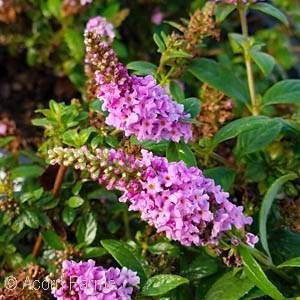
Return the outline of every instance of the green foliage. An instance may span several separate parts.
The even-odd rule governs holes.
[[[196,166],[196,160],[190,146],[182,142],[180,143],[175,143],[171,141],[168,146],[167,150],[166,151],[166,155],[169,161],[181,161],[185,162],[186,165],[190,167],[192,166]]]
[[[258,287],[268,295],[274,299],[278,300],[283,299],[284,299],[284,297],[279,291],[271,282],[267,277],[261,267],[246,248],[240,247],[240,251],[241,257],[243,261],[243,269],[248,278]]]
[[[254,283],[246,277],[244,277],[239,273],[235,275],[231,272],[227,272],[216,281],[211,287],[206,295],[206,299],[210,300],[217,299],[221,299],[236,300],[240,299],[244,296],[254,287]]]
[[[130,247],[125,244],[115,240],[105,240],[101,241],[102,246],[112,255],[121,266],[126,266],[131,269],[137,272],[141,280],[141,284],[144,285],[147,279],[147,273],[149,272],[141,263],[138,258],[131,249]]]
[[[255,3],[250,5],[251,8],[262,11],[262,12],[272,16],[276,18],[280,21],[286,25],[288,25],[288,20],[287,18],[279,9],[268,3]]]
[[[293,180],[298,176],[295,174],[287,174],[277,179],[271,186],[265,195],[262,204],[259,217],[259,225],[260,237],[262,246],[269,256],[270,258],[270,254],[267,239],[267,219],[273,202],[278,193],[281,186],[289,180]]]
[[[285,104],[292,103],[299,104],[299,97],[300,95],[299,90],[300,84],[299,80],[293,79],[288,79],[279,82],[275,84],[270,88],[267,90],[262,99],[262,105],[281,104]]]
[[[188,68],[189,71],[200,80],[223,92],[223,93],[239,102],[246,103],[249,101],[249,95],[247,90],[245,84],[228,69],[220,64],[210,59],[202,58],[193,60]]]
[[[295,299],[299,296],[300,236],[295,221],[300,221],[300,212],[297,208],[299,195],[300,153],[299,140],[300,108],[300,79],[288,79],[287,69],[295,64],[292,48],[283,39],[288,22],[285,9],[293,16],[290,5],[280,4],[281,9],[267,3],[229,4],[195,0],[190,5],[183,1],[161,4],[160,8],[169,21],[155,25],[150,22],[153,7],[146,3],[109,1],[95,1],[74,13],[67,13],[61,0],[29,1],[21,16],[32,25],[32,32],[21,31],[18,41],[12,39],[10,47],[24,47],[28,66],[47,66],[57,74],[66,74],[76,87],[80,98],[66,103],[50,99],[48,108],[39,108],[32,124],[44,128],[44,138],[37,151],[30,149],[16,149],[12,147],[17,138],[14,133],[0,134],[0,146],[6,150],[0,160],[0,198],[0,264],[3,274],[14,274],[17,268],[26,266],[31,261],[45,268],[46,273],[60,272],[62,259],[86,260],[92,258],[100,265],[126,267],[136,272],[141,280],[139,287],[134,290],[134,299],[180,300],[187,299],[243,299]],[[48,150],[57,147],[80,149],[84,153],[84,145],[94,149],[121,149],[139,158],[143,148],[172,162],[182,161],[187,167],[200,167],[205,177],[210,178],[225,191],[229,193],[231,202],[244,207],[245,215],[254,217],[253,226],[240,230],[234,226],[226,232],[228,241],[235,236],[241,240],[239,245],[221,240],[218,246],[222,251],[220,256],[212,244],[205,247],[183,246],[169,239],[141,220],[139,213],[128,211],[128,205],[117,201],[123,191],[106,189],[89,175],[89,169],[68,162],[71,166],[49,166]],[[132,75],[141,76],[151,75],[177,103],[182,105],[190,117],[180,121],[192,124],[194,139],[188,143],[165,140],[158,142],[147,140],[141,142],[134,136],[126,137],[120,129],[104,124],[109,112],[102,109],[102,101],[96,98],[95,78],[90,78],[84,71],[85,50],[83,32],[87,19],[100,13],[115,25],[116,38],[112,44],[120,62],[124,64]],[[259,30],[249,37],[245,27],[248,8],[272,16],[281,22],[271,29]],[[195,29],[188,19],[201,6],[203,13],[214,13],[211,24],[209,17]],[[247,247],[246,231],[256,233],[260,240],[256,249]],[[215,26],[221,28],[229,37],[217,41],[209,31]],[[203,237],[208,232],[199,227]],[[124,179],[133,176],[124,172]],[[239,9],[241,14],[230,14]],[[203,15],[192,20],[203,20]],[[242,33],[236,33],[242,24]],[[42,247],[36,249],[41,239]],[[112,180],[112,188],[117,184]],[[237,24],[237,15],[241,24]]]
[[[148,279],[144,286],[143,287],[141,295],[146,296],[161,296],[180,285],[190,282],[187,279],[177,275],[167,274],[160,274],[162,275],[157,275]]]

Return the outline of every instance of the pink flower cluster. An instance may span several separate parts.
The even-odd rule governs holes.
[[[63,273],[61,279],[56,282],[61,286],[52,290],[52,294],[59,300],[113,300],[111,299],[120,300],[130,300],[133,289],[135,287],[140,283],[140,280],[136,273],[124,267],[120,270],[119,268],[110,268],[107,270],[100,266],[95,266],[95,261],[89,260],[86,262],[78,262],[65,260],[63,263]]]
[[[98,98],[103,101],[103,110],[107,110],[109,114],[105,121],[106,123],[124,131],[126,136],[135,135],[139,141],[146,140],[152,140],[158,142],[164,139],[170,139],[177,142],[183,137],[185,142],[189,141],[192,137],[191,124],[183,120],[191,116],[184,112],[184,106],[173,101],[171,96],[165,93],[163,88],[157,83],[153,76],[149,75],[145,77],[129,76],[128,71],[118,60],[114,51],[103,39],[104,37],[99,34],[90,26],[86,28],[85,41],[88,60],[85,62],[93,65],[97,69],[96,74],[96,82],[98,86]]]
[[[124,193],[118,200],[122,202],[130,202],[129,210],[141,212],[141,217],[155,227],[157,231],[165,233],[167,237],[187,246],[194,244],[198,246],[211,244],[218,246],[220,239],[225,238],[225,232],[232,230],[235,226],[239,231],[242,238],[244,234],[244,226],[252,224],[252,218],[243,216],[243,206],[237,206],[228,200],[228,193],[224,192],[220,186],[216,186],[212,179],[205,178],[200,170],[195,167],[188,168],[183,162],[168,162],[166,158],[155,156],[146,150],[142,150],[142,157],[137,159],[133,156],[125,154],[122,150],[106,149],[97,149],[95,156],[85,147],[80,150],[57,148],[50,151],[49,156],[51,164],[62,163],[66,165],[72,165],[81,170],[87,169],[90,173],[92,179],[98,180],[100,184],[105,184],[107,189],[118,189]],[[244,237],[245,242],[252,246],[259,240],[254,234],[249,234]]]
[[[86,30],[89,31],[95,31],[96,34],[101,36],[103,38],[108,38],[110,42],[111,41],[114,39],[115,35],[114,31],[113,30],[113,25],[109,22],[106,19],[106,18],[100,16],[96,16],[96,17],[89,19],[89,20],[86,25]]]
[[[163,139],[172,140],[178,143],[182,136],[187,143],[192,137],[191,124],[180,121],[191,116],[185,113],[183,105],[173,101],[170,95],[164,94],[164,90],[156,82],[153,76],[149,75],[145,77],[128,76],[124,83],[115,82],[105,83],[105,76],[98,72],[97,81],[100,86],[99,91],[99,99],[103,100],[103,104],[102,108],[111,112],[106,119],[106,124],[111,125],[119,129],[124,130],[126,136],[135,135],[139,141],[148,140],[153,140],[158,142]]]
[[[231,230],[234,225],[238,230],[243,230],[246,224],[252,224],[252,218],[243,216],[243,206],[236,206],[228,200],[228,193],[222,191],[221,187],[215,185],[213,180],[205,178],[200,170],[195,167],[188,168],[183,162],[168,162],[166,158],[154,156],[146,150],[142,150],[142,158],[139,163],[143,167],[138,185],[134,181],[119,200],[122,202],[128,201],[130,203],[129,210],[140,211],[142,218],[155,226],[158,232],[164,232],[168,238],[179,241],[184,245],[189,246],[193,243],[197,246],[201,245],[204,246],[210,244],[218,245],[220,238],[224,237],[224,231]]]

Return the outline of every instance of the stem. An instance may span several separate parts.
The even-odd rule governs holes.
[[[199,145],[193,142],[189,142],[189,144],[193,150],[197,152],[200,156],[206,158],[206,159],[208,163],[208,156],[219,163],[220,163],[226,167],[230,168],[234,170],[237,170],[237,167],[229,162],[223,157],[210,149],[203,148]]]
[[[35,242],[34,247],[32,253],[33,257],[37,257],[37,256],[42,244],[42,238],[41,234],[39,234]]]
[[[251,99],[252,107],[252,114],[255,116],[259,114],[259,110],[257,101],[254,83],[254,79],[253,75],[251,57],[249,52],[250,48],[250,43],[248,33],[247,19],[246,18],[247,7],[238,0],[238,9],[240,17],[242,32],[243,37],[245,38],[247,42],[245,46],[244,47],[244,55],[247,74],[248,85]]]
[[[55,196],[57,196],[63,180],[64,175],[66,171],[67,167],[63,165],[60,165],[56,178],[53,189],[52,194]],[[39,234],[35,242],[32,254],[35,258],[37,256],[42,244],[42,239],[41,234]]]
[[[60,165],[58,172],[56,176],[56,179],[54,185],[53,190],[52,192],[54,196],[57,196],[59,192],[60,187],[62,183],[64,175],[67,169],[67,167],[63,165]]]

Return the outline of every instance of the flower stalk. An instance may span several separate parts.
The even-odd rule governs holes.
[[[242,33],[243,37],[245,38],[246,42],[243,48],[244,48],[244,55],[246,68],[248,85],[251,100],[252,108],[252,114],[255,116],[259,115],[259,108],[256,96],[252,66],[252,62],[250,54],[250,42],[248,32],[247,20],[246,16],[247,10],[247,5],[243,4],[241,0],[238,0],[237,7],[239,14],[241,23]]]

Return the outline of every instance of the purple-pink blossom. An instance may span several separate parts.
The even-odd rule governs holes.
[[[6,124],[2,123],[0,123],[0,135],[5,135],[6,134],[8,129]]]
[[[246,242],[249,246],[254,247],[255,245],[258,241],[259,240],[258,237],[251,233],[246,233],[245,238],[246,236]]]
[[[93,0],[80,0],[80,3],[82,6],[88,4],[88,3],[92,3]]]
[[[57,286],[52,290],[52,294],[59,300],[109,300],[113,299],[120,300],[130,300],[133,289],[135,287],[140,283],[140,279],[137,275],[137,273],[124,267],[122,269],[116,268],[112,268],[106,269],[101,266],[95,266],[95,261],[90,259],[86,262],[78,262],[66,260],[63,263],[63,273],[60,279],[56,280]]]
[[[218,245],[221,238],[224,237],[224,232],[230,230],[234,227],[240,230],[244,230],[245,225],[252,223],[252,218],[243,216],[243,206],[236,206],[228,200],[229,194],[223,191],[220,186],[216,186],[212,179],[205,178],[200,170],[195,167],[188,168],[183,162],[168,162],[166,158],[154,156],[146,150],[142,150],[142,158],[138,164],[140,165],[141,173],[138,186],[126,188],[123,195],[119,200],[122,202],[130,202],[129,210],[140,211],[142,218],[155,226],[158,232],[164,232],[168,238],[178,241],[187,246],[194,244],[198,246],[211,244]]]
[[[159,7],[156,7],[154,10],[153,14],[152,15],[151,20],[154,24],[159,25],[162,23],[164,16],[165,15],[161,12]]]
[[[189,246],[193,244],[197,246],[214,245],[218,246],[221,238],[227,239],[226,232],[236,228],[240,233],[239,237],[244,239],[252,247],[259,239],[250,233],[244,238],[245,226],[252,224],[252,218],[244,215],[242,206],[237,206],[229,201],[229,194],[223,191],[220,186],[216,186],[213,180],[204,177],[200,169],[193,167],[189,168],[182,162],[170,162],[164,157],[155,156],[146,150],[141,151],[143,157],[139,158],[126,154],[123,150],[105,149],[97,149],[93,155],[85,146],[81,150],[57,148],[48,153],[52,164],[61,163],[67,165],[71,164],[82,170],[86,169],[91,173],[91,178],[106,186],[108,190],[118,189],[124,193],[118,200],[129,203],[129,210],[141,212],[141,218],[156,228],[158,232],[164,233],[168,238],[179,242],[184,245]]]
[[[183,105],[173,101],[170,95],[164,93],[163,88],[159,86],[153,76],[149,75],[145,77],[128,76],[124,82],[115,83],[115,82],[105,83],[105,75],[99,72],[96,77],[99,87],[99,91],[98,98],[104,102],[102,108],[111,112],[106,119],[106,124],[111,125],[119,129],[124,130],[126,136],[135,135],[139,141],[148,140],[153,140],[158,142],[163,139],[172,140],[177,142],[183,137],[186,143],[190,140],[192,135],[191,124],[182,122],[182,119],[191,117],[185,113]]]
[[[104,17],[100,16],[96,16],[96,17],[89,19],[89,20],[86,25],[86,30],[89,31],[95,31],[96,34],[101,36],[103,38],[108,38],[110,42],[111,41],[114,39],[115,35],[114,31],[113,30],[113,25],[109,22]]]
[[[98,86],[98,97],[103,103],[102,109],[107,110],[109,114],[105,121],[107,125],[113,126],[124,131],[126,137],[135,135],[139,141],[146,140],[152,140],[158,142],[163,139],[172,140],[178,142],[182,137],[186,143],[192,138],[192,131],[191,124],[185,121],[191,115],[184,112],[184,106],[175,102],[169,94],[165,93],[164,89],[158,84],[153,76],[149,75],[144,77],[130,76],[127,69],[118,60],[116,54],[109,44],[106,43],[103,36],[94,30],[88,30],[94,26],[90,26],[86,28],[85,41],[87,54],[86,64],[92,65],[95,72],[96,83]]]

